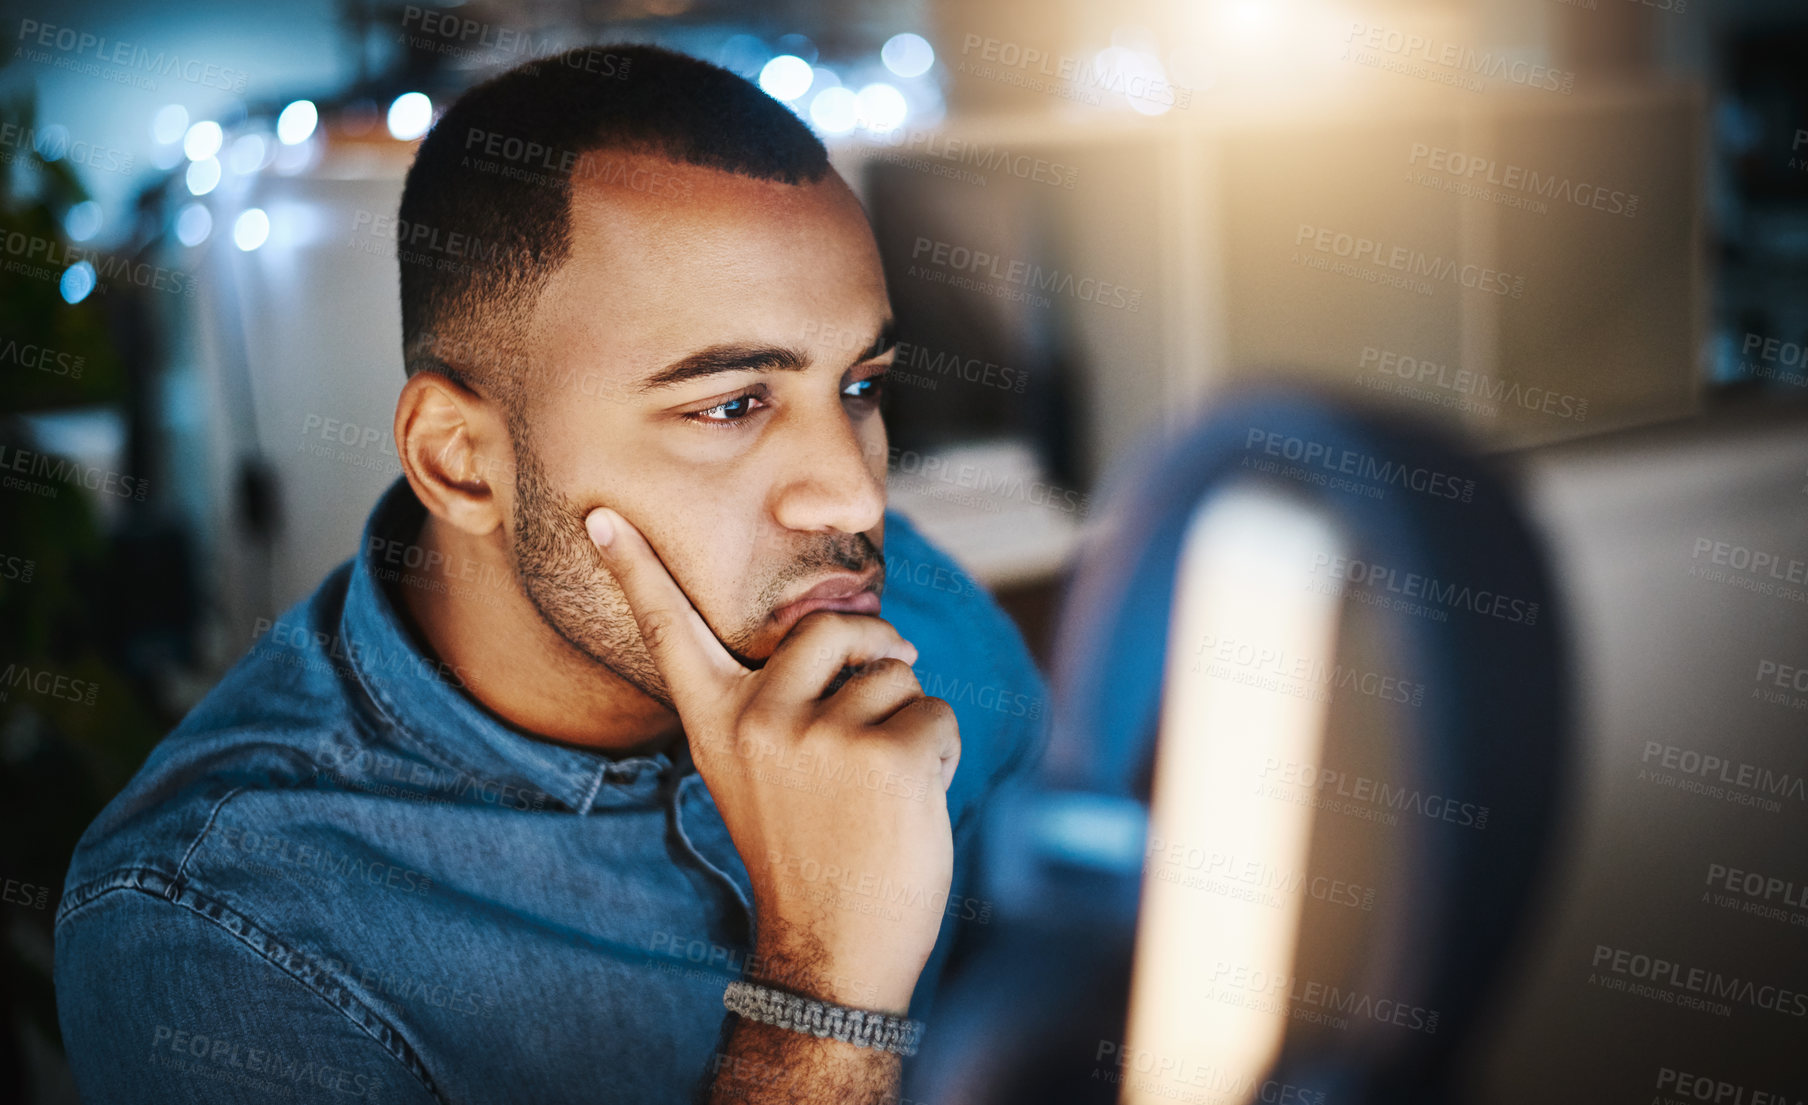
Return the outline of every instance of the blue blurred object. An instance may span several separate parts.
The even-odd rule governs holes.
[[[1062,611],[1054,677],[1057,712],[1039,791],[1018,803],[1023,852],[1005,863],[1021,875],[999,907],[1005,922],[962,982],[947,991],[905,1095],[939,1104],[1115,1101],[1120,1085],[1100,1076],[1099,1041],[1122,1041],[1143,869],[1137,817],[1146,822],[1176,576],[1187,530],[1199,508],[1230,486],[1269,485],[1324,516],[1343,534],[1352,558],[1539,604],[1535,619],[1517,622],[1456,609],[1443,621],[1379,611],[1395,651],[1388,666],[1430,690],[1401,737],[1401,773],[1430,794],[1464,794],[1494,811],[1484,833],[1399,832],[1387,898],[1398,902],[1364,951],[1360,978],[1368,993],[1411,994],[1414,1003],[1442,1013],[1435,1033],[1380,1033],[1360,1023],[1333,1046],[1305,1047],[1290,1028],[1269,1079],[1312,1088],[1336,1105],[1449,1101],[1457,1056],[1495,999],[1550,853],[1567,785],[1570,730],[1567,649],[1545,556],[1508,485],[1471,454],[1422,426],[1309,393],[1263,392],[1226,399],[1189,431],[1120,469],[1107,496],[1109,523],[1086,550]],[[1274,442],[1283,442],[1284,463],[1269,466]]]

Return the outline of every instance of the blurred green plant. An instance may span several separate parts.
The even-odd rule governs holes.
[[[28,1043],[27,1034],[60,1049],[51,973],[52,925],[70,855],[83,830],[138,767],[169,723],[150,706],[152,695],[123,665],[128,636],[106,596],[135,574],[121,545],[104,532],[89,496],[74,486],[61,486],[53,497],[0,489],[0,826],[0,880],[15,888],[0,900],[6,938],[0,963],[0,1099],[23,1100],[29,1092],[26,1058],[43,1050]],[[41,258],[0,251],[0,448],[33,448],[26,415],[125,404],[130,382],[109,327],[106,297],[97,293],[74,305],[65,302],[57,282],[29,271],[46,267]],[[62,217],[88,196],[69,164],[39,155],[35,103],[29,96],[0,103],[0,232],[7,243],[44,241],[68,248]],[[95,689],[92,696],[44,693],[41,672]],[[65,356],[49,368],[34,352],[44,348]]]

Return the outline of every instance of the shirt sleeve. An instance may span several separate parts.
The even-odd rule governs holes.
[[[66,916],[58,926],[55,948],[55,980],[60,1027],[81,1100],[90,1103],[132,1102],[141,1105],[262,1105],[274,1101],[336,1101],[393,1105],[429,1105],[441,1099],[392,1049],[315,990],[291,975],[223,925],[193,910],[137,890],[119,889],[105,894]]]

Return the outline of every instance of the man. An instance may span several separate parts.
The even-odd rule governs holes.
[[[506,73],[458,100],[421,145],[400,205],[405,383],[393,422],[404,475],[373,511],[358,555],[279,621],[155,753],[82,839],[59,907],[56,970],[61,1025],[81,1092],[89,1102],[327,1100],[522,1102],[881,1101],[890,1093],[952,949],[986,919],[991,904],[975,894],[987,801],[1039,751],[1043,688],[1019,636],[979,587],[885,506],[886,438],[878,407],[892,324],[876,247],[861,209],[812,134],[786,109],[722,69],[651,47],[581,49]],[[806,1000],[840,1027],[825,1039],[793,1023]]]

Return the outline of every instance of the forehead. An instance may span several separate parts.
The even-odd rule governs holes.
[[[536,347],[547,361],[580,363],[625,378],[644,377],[664,363],[712,343],[734,341],[808,347],[810,335],[876,323],[888,313],[883,278],[870,226],[852,193],[833,171],[816,183],[791,185],[678,163],[658,156],[601,151],[576,171],[570,209],[570,247],[567,260],[552,277],[536,305],[533,327]]]

